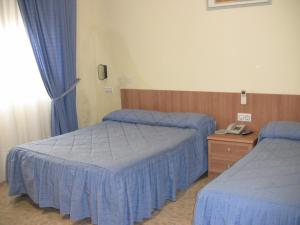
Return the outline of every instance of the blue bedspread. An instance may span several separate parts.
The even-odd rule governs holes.
[[[10,195],[28,194],[32,200],[41,207],[53,207],[59,209],[62,214],[69,214],[72,220],[79,220],[90,216],[93,224],[108,225],[130,225],[145,218],[149,218],[153,210],[161,208],[167,199],[175,200],[176,190],[186,188],[207,170],[207,148],[206,137],[214,131],[215,124],[213,119],[204,115],[188,113],[163,113],[135,110],[120,110],[112,113],[105,117],[102,123],[63,135],[18,146],[11,150],[7,158],[7,177],[9,185]]]
[[[283,122],[270,123],[260,134],[260,143],[245,157],[209,184],[202,190],[198,193],[194,217],[194,225],[300,225],[300,124]]]

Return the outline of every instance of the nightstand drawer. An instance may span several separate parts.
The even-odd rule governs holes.
[[[221,173],[225,170],[229,168],[236,162],[242,158],[250,152],[256,144],[258,135],[255,131],[254,133],[245,136],[239,135],[233,135],[227,134],[221,135],[213,134],[208,137],[208,170],[209,174],[216,174]]]
[[[252,146],[251,144],[237,143],[228,142],[216,141],[210,141],[209,145],[209,153],[211,158],[214,159],[227,160],[231,160],[235,161],[240,159],[244,156],[251,150]]]
[[[221,160],[215,159],[211,159],[210,162],[209,167],[209,171],[215,173],[220,173],[230,168],[235,162],[236,161],[226,160]]]

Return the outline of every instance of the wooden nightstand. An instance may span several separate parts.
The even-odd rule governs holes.
[[[243,136],[241,135],[237,135],[223,134],[219,135],[215,134],[208,136],[208,164],[209,162],[208,171],[209,175],[213,175],[221,173],[225,170],[229,168],[236,162],[243,157],[249,152],[250,152],[257,142],[258,134],[253,132],[252,134]]]

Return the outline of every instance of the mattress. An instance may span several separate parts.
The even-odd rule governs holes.
[[[259,144],[245,157],[210,183],[202,190],[198,193],[194,216],[194,225],[300,225],[300,124],[295,125],[288,123],[272,123],[261,133]]]
[[[93,224],[115,225],[120,224],[128,225],[149,217],[154,209],[160,209],[167,199],[176,200],[176,190],[186,188],[207,170],[207,147],[206,136],[213,132],[215,124],[212,118],[198,114],[170,113],[163,113],[135,110],[120,110],[112,113],[105,117],[102,123],[59,136],[18,146],[10,151],[7,160],[7,177],[9,185],[10,195],[28,194],[33,201],[41,207],[53,207],[59,209],[61,214],[69,214],[72,221],[90,217]]]

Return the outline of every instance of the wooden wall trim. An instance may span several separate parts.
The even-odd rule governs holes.
[[[225,128],[230,122],[236,122],[238,112],[252,113],[252,123],[244,123],[252,130],[258,131],[270,121],[278,120],[295,121],[300,121],[300,95],[263,94],[251,93],[247,94],[247,105],[240,105],[240,93],[207,92],[189,91],[150,90],[132,89],[122,89],[121,94],[122,108],[136,109],[155,110],[165,112],[194,112],[203,113],[212,116],[216,119],[218,128]]]

